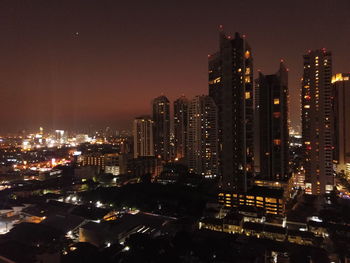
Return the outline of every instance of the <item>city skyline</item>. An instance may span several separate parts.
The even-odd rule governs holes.
[[[207,56],[217,49],[218,25],[223,24],[225,31],[232,35],[237,31],[246,34],[254,55],[254,77],[259,69],[268,74],[275,72],[275,62],[283,57],[290,70],[291,120],[293,128],[299,123],[300,115],[300,79],[302,75],[302,55],[309,49],[327,48],[333,52],[333,73],[349,72],[345,62],[349,60],[348,49],[350,37],[342,32],[349,32],[350,18],[345,14],[350,5],[349,1],[325,1],[296,2],[280,4],[277,0],[266,3],[255,2],[256,8],[250,10],[250,4],[223,1],[215,5],[205,1],[198,7],[195,3],[159,4],[156,9],[143,3],[118,4],[113,1],[104,1],[105,5],[92,1],[88,3],[80,1],[63,1],[47,4],[42,1],[12,1],[1,4],[2,40],[0,50],[3,55],[0,63],[2,95],[1,108],[1,132],[15,132],[24,128],[31,130],[41,127],[56,129],[78,129],[93,126],[97,128],[109,126],[120,129],[131,129],[133,117],[151,113],[151,99],[163,94],[172,101],[183,94],[190,99],[199,94],[207,94]],[[233,17],[232,10],[238,11]],[[255,19],[244,19],[251,16]]]
[[[277,263],[350,263],[350,105],[348,101],[350,94],[350,36],[350,0],[240,1],[173,1],[59,0],[8,0],[0,2],[0,187],[0,261],[21,263],[166,262]]]

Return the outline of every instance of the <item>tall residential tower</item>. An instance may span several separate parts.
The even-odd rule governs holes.
[[[332,129],[333,125],[332,102],[332,88],[331,84],[332,74],[332,57],[330,52],[324,49],[320,50],[309,51],[304,57],[304,69],[302,83],[302,117],[302,132],[304,152],[305,184],[306,192],[312,194],[323,194],[331,191],[334,185],[333,168],[333,152]]]
[[[234,39],[226,35],[220,27],[220,48],[218,52],[213,55],[209,56],[209,96],[213,98],[218,108],[219,156],[221,180],[221,187],[226,190],[231,191],[246,191],[249,183],[249,177],[253,171],[254,152],[253,147],[254,142],[253,133],[253,62],[251,49],[246,40],[244,35],[236,33]]]
[[[154,148],[156,156],[164,161],[169,161],[170,159],[170,110],[169,101],[166,96],[161,96],[154,99],[152,103],[153,109],[153,121],[154,123],[153,128]]]
[[[174,143],[175,149],[174,154],[176,159],[179,160],[185,158],[187,141],[187,134],[188,112],[188,107],[189,103],[188,99],[184,96],[181,96],[181,97],[174,101]]]
[[[350,106],[349,102],[350,94],[350,73],[341,73],[333,76],[332,78],[334,105],[334,131],[335,145],[334,158],[337,163],[337,172],[343,172],[349,175],[350,171]]]
[[[203,95],[201,96],[197,96],[190,101],[188,109],[188,117],[187,150],[186,156],[189,169],[206,177],[216,177],[218,174],[218,148],[217,125],[217,111],[216,106],[212,98],[208,96]]]
[[[288,72],[282,61],[280,67],[277,73],[272,75],[265,75],[260,73],[256,88],[258,96],[257,101],[259,140],[259,151],[260,169],[260,177],[261,179],[273,181],[278,180],[286,180],[289,176],[289,138],[288,115]]]
[[[134,158],[142,157],[147,156],[154,156],[153,132],[153,122],[150,116],[142,116],[134,119],[133,126],[134,148]]]

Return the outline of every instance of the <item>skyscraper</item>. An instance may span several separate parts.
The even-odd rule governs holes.
[[[350,171],[350,105],[348,101],[350,97],[350,73],[341,73],[333,76],[332,80],[334,99],[334,136],[335,140],[334,144],[335,148],[334,154],[334,158],[337,162],[337,172],[343,172],[349,175]]]
[[[244,37],[237,33],[233,39],[225,34],[220,27],[220,50],[209,58],[209,94],[214,100],[218,108],[219,151],[220,173],[222,175],[221,188],[233,191],[246,191],[248,186],[248,177],[253,171],[254,152],[253,147],[254,142],[253,133],[253,115],[254,111],[253,104],[253,62],[251,49]]]
[[[187,133],[188,111],[188,106],[189,102],[185,96],[181,96],[180,98],[174,101],[174,135],[175,153],[175,157],[179,160],[185,158],[187,138]]]
[[[330,52],[324,49],[320,50],[309,51],[304,57],[304,69],[302,83],[302,132],[304,152],[305,184],[306,192],[312,194],[323,194],[331,191],[334,184],[332,146],[333,148],[332,135],[333,118],[332,109],[332,88],[331,84],[332,72],[332,57]]]
[[[133,126],[134,148],[134,158],[142,157],[147,156],[154,156],[153,132],[153,122],[150,116],[142,116],[134,119]]]
[[[288,115],[288,72],[282,61],[280,67],[277,73],[272,75],[265,75],[260,73],[256,90],[258,90],[258,99],[256,97],[259,123],[259,151],[260,169],[260,178],[267,180],[283,180],[289,178],[289,138]]]
[[[218,165],[217,152],[218,148],[217,125],[217,111],[215,103],[211,97],[203,95],[201,96],[197,96],[190,101],[188,111],[188,125],[187,148],[187,152],[186,154],[188,162],[188,167],[196,173],[208,177],[215,177],[218,173]]]
[[[153,119],[154,125],[153,131],[154,145],[155,155],[160,158],[164,161],[170,161],[170,110],[169,101],[166,96],[161,96],[154,99],[152,105],[153,103]]]

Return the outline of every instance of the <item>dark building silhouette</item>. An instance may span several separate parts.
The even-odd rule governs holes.
[[[219,157],[221,180],[221,188],[234,191],[246,191],[248,186],[248,179],[253,171],[253,156],[254,152],[253,123],[254,114],[253,99],[253,62],[251,49],[244,37],[237,33],[233,39],[225,34],[220,27],[220,48],[218,52],[213,55],[209,56],[209,94],[214,100],[218,108]]]
[[[280,67],[277,73],[272,75],[265,75],[260,72],[256,88],[258,96],[256,100],[258,104],[256,108],[258,117],[258,121],[257,129],[259,138],[259,153],[260,167],[260,179],[271,180],[271,181],[288,179],[289,175],[289,137],[288,114],[288,72],[282,61]]]
[[[335,146],[334,155],[334,159],[337,164],[337,171],[342,172],[349,176],[350,170],[350,105],[349,101],[350,95],[350,73],[338,73],[333,76],[332,80],[334,104],[334,142]]]
[[[187,98],[185,96],[181,96],[181,97],[174,101],[174,140],[175,156],[176,160],[181,160],[185,158],[187,141],[187,133],[188,111],[188,106],[189,102]]]
[[[164,161],[170,161],[170,110],[169,101],[166,96],[161,96],[154,99],[152,105],[153,103],[153,133],[154,151],[156,156]]]
[[[332,75],[332,57],[330,52],[324,49],[320,50],[309,51],[304,57],[304,69],[302,83],[302,132],[304,152],[305,184],[306,192],[312,194],[323,194],[329,192],[333,189],[334,182],[333,171],[333,136],[332,89],[331,83]]]

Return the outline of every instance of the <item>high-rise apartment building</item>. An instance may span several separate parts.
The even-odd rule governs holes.
[[[189,102],[187,98],[183,96],[181,96],[181,97],[174,101],[174,145],[175,149],[174,154],[176,159],[179,160],[185,158],[187,138],[187,134],[188,112],[188,108]]]
[[[153,122],[150,116],[142,116],[134,119],[133,126],[134,148],[134,158],[142,157],[147,156],[154,156],[153,130]]]
[[[156,156],[164,161],[169,161],[171,156],[170,152],[170,110],[169,101],[166,96],[161,96],[154,99],[152,104],[153,108],[153,138],[155,154]]]
[[[218,175],[218,160],[217,155],[218,148],[217,125],[217,109],[215,103],[211,97],[203,95],[201,96],[197,96],[190,101],[188,109],[187,146],[187,151],[186,155],[189,169],[206,177],[214,177]]]
[[[332,129],[333,125],[332,102],[332,86],[331,82],[332,76],[332,54],[324,49],[319,50],[309,51],[304,57],[304,68],[303,73],[301,98],[302,102],[302,132],[304,152],[305,184],[306,192],[312,194],[323,194],[329,192],[333,189],[334,182],[333,171],[333,152]]]
[[[277,73],[272,75],[265,75],[260,72],[256,88],[258,96],[256,99],[258,116],[258,121],[259,151],[260,169],[260,177],[261,179],[273,181],[278,180],[285,180],[289,178],[289,138],[288,115],[288,74],[287,69],[281,61],[280,67]]]
[[[253,147],[254,143],[253,126],[254,111],[253,90],[253,61],[251,49],[244,36],[236,33],[234,38],[226,35],[220,28],[220,48],[218,52],[213,55],[209,56],[209,94],[214,100],[218,109],[219,158],[221,179],[221,188],[231,191],[246,191],[249,183],[249,178],[253,171],[254,167],[254,151]]]
[[[333,76],[332,78],[334,106],[333,105],[334,113],[334,139],[335,137],[334,146],[334,158],[337,164],[337,171],[346,173],[348,176],[350,173],[350,105],[348,100],[350,97],[350,73],[341,73]]]

